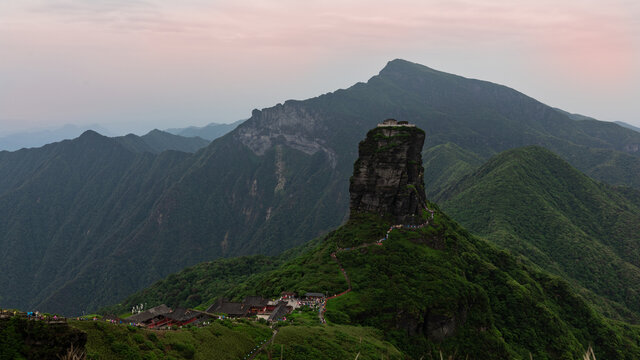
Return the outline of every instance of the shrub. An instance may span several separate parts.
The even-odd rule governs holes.
[[[195,353],[195,349],[193,345],[189,344],[176,343],[171,345],[173,349],[177,351],[184,357],[188,359],[192,359],[194,357]]]

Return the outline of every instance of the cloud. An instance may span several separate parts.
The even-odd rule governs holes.
[[[411,0],[381,1],[376,0],[272,1],[239,0],[225,3],[188,0],[169,2],[157,0],[94,0],[90,1],[68,0],[52,0],[31,5],[32,11],[52,21],[59,20],[56,26],[63,27],[70,23],[81,23],[93,30],[118,33],[137,32],[179,33],[200,39],[205,38],[235,47],[246,46],[304,47],[315,46],[343,48],[350,45],[361,47],[397,44],[410,44],[422,41],[450,41],[456,43],[510,41],[530,42],[551,35],[563,37],[568,30],[589,35],[588,23],[607,29],[622,24],[635,23],[640,16],[639,5],[623,1],[585,1],[571,0],[560,2],[547,0],[531,1],[486,0],[466,1]],[[611,41],[625,38],[619,35]]]
[[[72,0],[52,0],[35,4],[31,7],[31,11],[80,19],[90,20],[100,16],[107,16],[115,14],[138,13],[142,12],[147,13],[157,11],[158,7],[151,2],[140,0],[94,0],[90,1]]]
[[[161,7],[156,2],[137,0],[101,0],[89,1],[67,0],[56,0],[36,5],[31,8],[32,12],[53,22],[57,22],[57,26],[63,27],[67,24],[71,24],[89,26],[96,30],[119,33],[126,32],[146,31],[159,32],[185,32],[193,25],[187,26],[186,22],[171,21],[164,13]]]

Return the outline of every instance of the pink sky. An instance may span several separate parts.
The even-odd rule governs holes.
[[[159,0],[139,1],[7,0],[0,2],[0,134],[19,129],[52,126],[68,123],[100,123],[117,131],[144,132],[151,129],[234,121],[249,116],[252,109],[267,107],[291,98],[304,99],[351,85],[375,75],[390,59],[402,58],[459,75],[505,84],[553,106],[605,120],[620,120],[640,126],[640,103],[635,99],[640,92],[640,44],[640,6],[633,1],[614,0],[528,1],[487,0],[471,1],[235,1]]]

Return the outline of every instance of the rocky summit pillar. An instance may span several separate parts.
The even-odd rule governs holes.
[[[388,119],[367,133],[366,137],[359,145],[359,157],[354,166],[354,172],[350,182],[350,216],[357,213],[368,212],[391,218],[395,224],[417,224],[422,222],[422,212],[425,203],[424,180],[421,152],[425,138],[425,131],[405,122]]]

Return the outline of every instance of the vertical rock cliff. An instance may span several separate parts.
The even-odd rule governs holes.
[[[355,213],[368,212],[391,218],[396,224],[416,224],[422,222],[423,207],[425,203],[424,180],[421,152],[425,138],[424,131],[411,125],[396,122],[390,119],[367,133],[366,139],[359,143],[359,157],[354,165],[354,172],[350,182],[350,213],[352,217]]]

